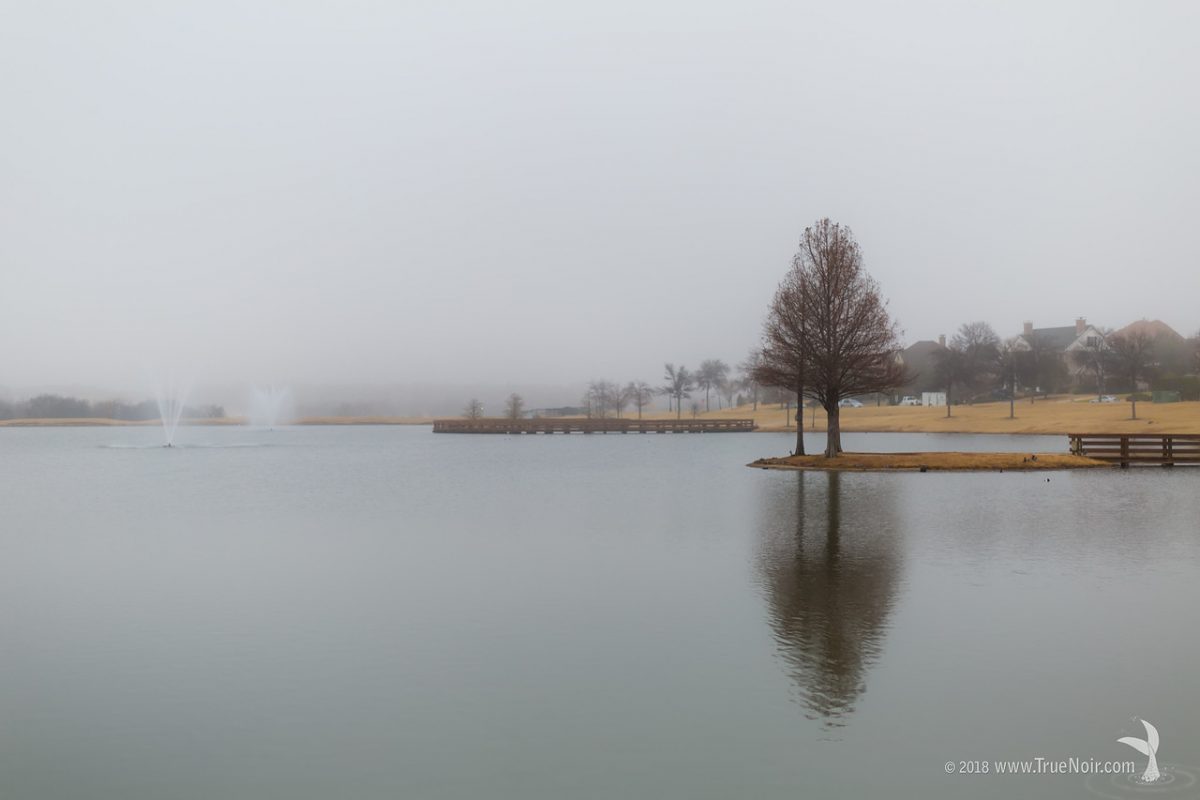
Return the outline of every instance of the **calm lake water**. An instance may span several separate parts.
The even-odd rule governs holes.
[[[902,798],[1147,796],[1121,777],[945,775],[946,762],[1031,759],[1146,760],[1116,738],[1145,735],[1138,718],[1150,719],[1162,734],[1158,760],[1176,779],[1156,797],[1200,795],[1200,635],[1200,469],[984,474],[805,474],[746,469],[746,461],[790,449],[788,435],[486,437],[434,435],[426,428],[182,429],[183,448],[162,449],[152,429],[0,429],[0,796],[8,800],[282,798]],[[846,448],[1065,450],[1065,437],[848,435]]]

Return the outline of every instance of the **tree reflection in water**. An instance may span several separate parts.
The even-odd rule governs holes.
[[[883,476],[798,472],[782,474],[765,488],[758,560],[767,606],[768,620],[778,643],[778,652],[794,680],[807,715],[832,727],[844,725],[866,687],[866,674],[881,656],[890,612],[897,593],[901,568],[894,482]]]

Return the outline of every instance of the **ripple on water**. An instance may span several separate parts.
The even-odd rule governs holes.
[[[1161,777],[1153,783],[1144,783],[1140,780],[1141,770],[1131,774],[1096,774],[1088,776],[1086,783],[1087,788],[1092,794],[1113,800],[1122,800],[1126,798],[1145,797],[1178,798],[1195,796],[1193,792],[1200,778],[1200,768],[1185,765],[1167,764],[1159,763]]]

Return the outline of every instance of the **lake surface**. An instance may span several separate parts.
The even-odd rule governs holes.
[[[1175,780],[1152,797],[1200,795],[1200,635],[1200,468],[987,474],[809,474],[746,469],[746,461],[790,450],[789,434],[525,437],[433,435],[424,427],[278,429],[185,428],[175,449],[155,447],[157,431],[146,429],[0,429],[0,796],[8,800],[282,798],[964,798],[1148,796],[1123,778],[1070,775],[946,775],[945,762],[1023,759],[1146,760],[1116,738],[1146,735],[1137,719],[1150,719],[1162,733],[1158,762]],[[847,449],[1066,450],[1065,437],[845,434]]]

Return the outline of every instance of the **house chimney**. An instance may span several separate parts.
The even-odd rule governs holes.
[[[1033,325],[1032,321],[1025,321],[1024,324],[1023,335],[1030,338],[1033,334]]]
[[[944,334],[940,334],[938,338],[938,345],[944,348],[946,343],[946,338]]]
[[[1081,317],[1076,319],[1075,324],[1075,331],[1077,336],[1081,336],[1087,328],[1086,318]]]

